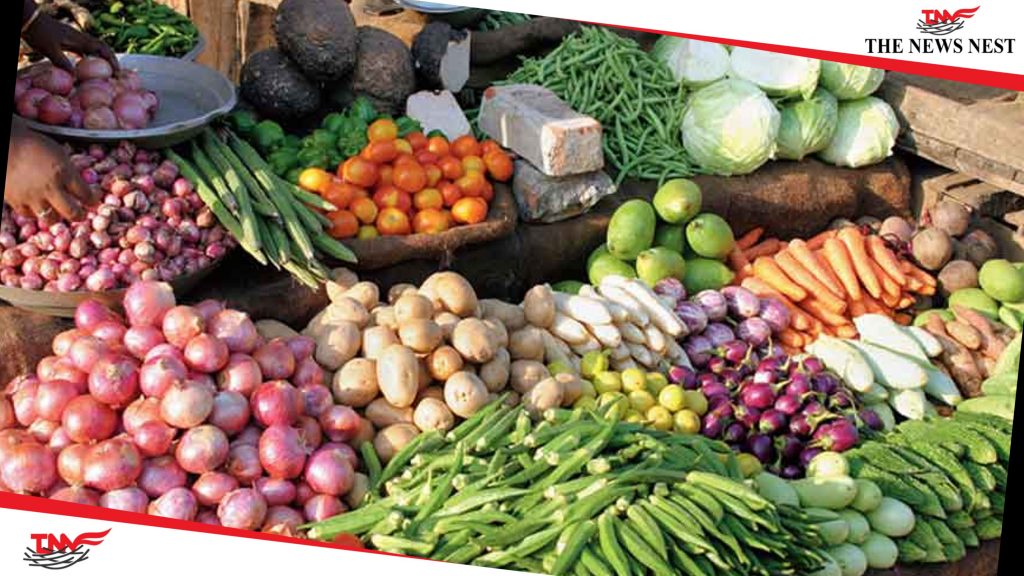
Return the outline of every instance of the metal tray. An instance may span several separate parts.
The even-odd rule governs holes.
[[[32,129],[66,140],[94,142],[116,142],[127,139],[142,146],[155,148],[171,146],[188,140],[217,118],[231,111],[237,103],[235,87],[225,76],[210,68],[179,58],[142,55],[118,55],[120,66],[138,71],[144,86],[157,94],[161,103],[156,116],[149,127],[139,130],[91,130],[48,125],[33,121],[26,121]]]
[[[412,10],[426,14],[446,14],[464,11],[470,8],[457,5],[419,0],[396,0],[398,4]]]

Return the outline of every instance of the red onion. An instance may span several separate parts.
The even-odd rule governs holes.
[[[296,489],[295,484],[287,480],[268,478],[259,478],[255,483],[255,487],[266,500],[270,506],[284,506],[290,503],[295,499],[296,493]]]
[[[166,391],[172,387],[184,384],[188,376],[188,370],[183,361],[171,356],[158,356],[145,362],[140,371],[139,380],[142,393],[149,397],[162,398]]]
[[[120,437],[101,442],[95,446],[86,454],[83,464],[84,480],[86,485],[103,491],[117,490],[131,485],[139,476],[142,470],[142,459],[136,447],[130,440]]]
[[[221,472],[210,471],[202,474],[192,485],[192,490],[199,504],[203,506],[216,506],[221,502],[225,495],[234,490],[238,489],[239,485],[238,481],[231,475]]]
[[[8,429],[4,430],[0,430],[0,467],[2,467],[2,463],[10,457],[10,450],[19,445],[26,442],[34,442],[30,433],[22,429]]]
[[[269,426],[277,424],[292,425],[301,414],[303,407],[303,398],[296,388],[286,381],[282,380],[276,380],[263,383],[257,387],[250,398],[252,414],[258,422],[264,426]]]
[[[250,417],[250,409],[249,402],[242,394],[232,391],[220,391],[214,398],[213,408],[209,417],[208,422],[224,431],[227,435],[232,436],[242,431],[248,424]]]
[[[0,430],[12,428],[18,424],[13,406],[8,398],[4,396],[0,396]]]
[[[324,387],[325,379],[325,375],[323,370],[313,357],[308,357],[301,360],[297,363],[295,371],[291,379],[298,387],[310,386],[315,386]]]
[[[171,386],[165,393],[161,400],[160,410],[162,419],[167,423],[175,427],[185,429],[197,426],[206,420],[212,410],[213,404],[213,395],[206,387],[188,380],[183,384]]]
[[[347,511],[347,507],[336,497],[323,494],[316,494],[306,501],[303,507],[306,519],[310,522],[318,522],[343,513]]]
[[[191,491],[183,487],[177,487],[168,491],[151,503],[146,511],[151,515],[190,521],[195,519],[198,509],[197,501]]]
[[[122,427],[129,434],[135,434],[143,424],[153,421],[160,421],[160,400],[157,398],[138,398],[126,407],[122,415]]]
[[[333,450],[322,450],[315,453],[310,457],[306,465],[304,477],[311,487],[318,493],[339,496],[346,494],[352,487],[354,480],[354,469],[348,459]]]
[[[139,393],[139,366],[135,360],[126,356],[114,354],[107,354],[96,363],[89,376],[89,392],[98,400],[114,407],[127,406]]]
[[[66,405],[62,417],[62,427],[72,441],[82,443],[103,440],[109,438],[114,432],[117,426],[117,415],[109,406],[88,395],[82,395],[73,399]]]
[[[232,447],[239,445],[250,445],[254,447],[258,446],[259,439],[262,433],[261,429],[254,425],[250,425],[241,432],[235,436],[231,443]]]
[[[113,68],[104,58],[88,56],[81,59],[76,66],[76,71],[79,81],[98,80],[105,80],[113,77]]]
[[[227,460],[224,469],[235,478],[243,485],[251,485],[263,475],[263,470],[258,449],[254,446],[247,444],[243,445],[237,445],[230,448]]]
[[[203,333],[205,329],[205,321],[195,308],[188,306],[176,306],[167,311],[162,322],[162,328],[167,342],[182,349],[187,345],[190,340]]]
[[[16,101],[16,110],[18,115],[30,120],[37,120],[39,111],[38,107],[41,101],[50,95],[47,91],[37,88],[30,88],[22,94],[20,98]]]
[[[295,426],[299,431],[303,443],[307,448],[307,450],[314,450],[322,444],[323,438],[322,430],[316,418],[308,416],[300,416],[296,421]]]
[[[76,328],[64,331],[55,336],[52,345],[53,353],[59,356],[66,356],[69,352],[71,347],[77,339],[86,335],[85,331]]]
[[[208,334],[200,334],[190,340],[186,346],[184,352],[186,363],[191,369],[208,374],[213,374],[225,367],[229,359],[230,353],[227,346],[220,340]]]
[[[16,493],[42,493],[57,481],[56,462],[55,456],[46,446],[33,442],[25,442],[13,447],[6,451],[6,456],[0,465],[0,478],[6,486]]]
[[[139,93],[133,92],[123,92],[115,98],[113,106],[114,113],[118,120],[118,126],[126,130],[135,130],[143,128],[148,124],[149,118],[146,104]]]
[[[193,384],[202,387],[212,395],[215,395],[218,391],[216,384],[211,375],[198,372],[189,372],[188,381]]]
[[[142,468],[137,482],[138,486],[149,496],[153,498],[159,497],[173,489],[185,486],[187,479],[186,472],[182,469],[174,458],[170,456],[162,456],[145,460],[142,464]]]
[[[68,353],[68,356],[76,368],[81,371],[87,373],[91,373],[94,367],[103,356],[107,354],[109,349],[108,345],[98,338],[91,336],[83,336],[73,343]]]
[[[239,311],[227,309],[217,313],[209,319],[207,329],[208,333],[224,342],[231,353],[251,353],[255,350],[259,336],[253,323],[247,314]]]
[[[73,90],[75,79],[71,73],[56,67],[52,67],[32,77],[32,83],[33,87],[41,89],[51,93],[67,96]]]
[[[350,440],[358,433],[361,423],[361,419],[357,413],[350,407],[343,405],[333,405],[319,415],[319,419],[322,429],[326,436],[335,442],[344,442]]]
[[[85,111],[83,118],[83,125],[86,129],[93,130],[112,130],[118,128],[118,119],[111,107],[96,107]]]
[[[36,370],[36,375],[40,381],[44,381],[52,379],[56,364],[61,359],[56,356],[46,356],[37,363]]]
[[[285,338],[285,341],[297,362],[312,357],[316,349],[316,341],[308,336],[300,335]]]
[[[200,523],[217,526],[221,525],[215,511],[211,510],[202,510],[196,515],[195,521]]]
[[[314,384],[307,384],[299,386],[299,391],[303,398],[304,404],[304,414],[312,417],[317,418],[328,408],[333,405],[333,397],[330,389],[325,386]]]
[[[240,354],[232,354],[227,364],[218,375],[219,386],[222,390],[238,392],[248,399],[254,390],[262,383],[263,377],[258,364],[251,356]]]
[[[261,531],[266,532],[295,531],[298,526],[305,523],[303,515],[294,509],[285,505],[270,505],[267,511],[266,517]]]
[[[47,444],[50,449],[56,453],[58,453],[65,448],[73,443],[62,427],[57,427],[53,432],[48,443]]]
[[[11,399],[16,419],[20,425],[27,427],[31,425],[37,418],[35,397],[40,383],[36,378],[22,386],[12,395]]]
[[[69,382],[61,380],[44,381],[38,386],[35,396],[35,410],[39,418],[54,421],[59,421],[67,404],[74,398],[80,394],[75,385]]]
[[[49,444],[51,437],[56,430],[60,428],[59,422],[57,422],[41,419],[37,419],[27,429],[36,441],[43,444]]]
[[[123,338],[123,343],[126,349],[135,357],[140,360],[144,359],[148,353],[155,347],[165,342],[162,331],[156,327],[147,326],[145,327],[132,327],[127,330]]]
[[[144,360],[148,362],[156,358],[163,357],[168,357],[176,359],[184,364],[184,356],[179,348],[167,343],[163,343],[156,346],[147,353]]]
[[[83,484],[84,480],[84,463],[85,457],[93,446],[85,444],[72,444],[62,449],[58,454],[56,462],[58,476],[70,485],[74,486]]]
[[[263,433],[259,442],[259,460],[263,467],[272,478],[287,479],[295,478],[301,474],[306,459],[306,448],[302,443],[300,435],[296,429],[285,425],[276,424],[268,427]]]
[[[295,371],[295,358],[291,350],[283,339],[277,338],[262,346],[253,353],[253,357],[260,366],[264,378],[271,380],[288,379]]]
[[[150,501],[149,498],[144,491],[136,487],[129,487],[108,492],[99,497],[98,505],[105,508],[145,514]]]
[[[304,506],[315,494],[311,487],[303,480],[295,482],[296,488],[295,504],[298,506]]]
[[[81,87],[76,93],[82,110],[87,111],[96,108],[110,108],[113,104],[113,95],[107,88],[97,85]]]
[[[127,289],[123,303],[128,321],[133,326],[161,327],[167,313],[174,308],[176,303],[173,290],[169,284],[158,282],[137,282]],[[179,344],[169,339],[172,344]]]
[[[172,445],[176,433],[174,429],[161,421],[152,421],[142,424],[133,435],[133,439],[138,447],[140,452],[143,456],[150,457],[161,456],[168,453]]]
[[[53,365],[51,372],[51,379],[56,380],[63,380],[69,382],[74,385],[79,394],[83,394],[87,392],[87,386],[88,374],[78,370],[70,360],[65,358],[60,360]]]
[[[254,530],[262,526],[267,513],[267,502],[257,491],[250,488],[241,488],[226,494],[221,501],[217,511],[218,517],[224,526],[249,530]]]
[[[28,91],[31,87],[31,79],[23,76],[16,79],[16,83],[15,90],[15,101],[19,100],[24,93]]]
[[[334,451],[349,461],[353,468],[354,469],[359,467],[359,459],[355,451],[350,444],[334,442],[329,442],[322,445],[318,451]]]
[[[51,94],[41,100],[38,107],[38,120],[44,124],[55,125],[64,125],[69,121],[72,115],[72,107],[68,100],[62,96]]]
[[[228,440],[223,431],[213,425],[205,425],[187,430],[182,436],[178,443],[175,454],[179,463],[186,471],[197,474],[201,474],[215,469],[225,462],[229,449]]]
[[[73,486],[68,486],[60,489],[50,495],[49,499],[93,506],[100,505],[101,497],[99,493],[88,488]]]

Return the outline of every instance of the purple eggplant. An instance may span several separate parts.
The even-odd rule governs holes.
[[[803,396],[812,390],[810,381],[804,374],[795,374],[790,379],[785,390],[785,393],[799,396]]]
[[[775,394],[772,386],[765,384],[759,384],[753,383],[744,387],[740,394],[740,400],[742,404],[748,407],[763,410],[772,407],[775,401]]]
[[[885,423],[877,413],[877,412],[870,408],[865,408],[860,411],[859,416],[862,422],[869,428],[876,431],[880,431],[884,429]]]
[[[731,406],[731,398],[727,395],[722,395],[718,395],[707,397],[708,406],[708,410],[712,411],[718,408],[723,404],[727,404]]]
[[[777,376],[774,370],[759,368],[753,373],[753,382],[759,384],[774,384],[777,380]],[[761,363],[763,366],[764,362]]]
[[[788,419],[786,415],[780,411],[775,409],[769,409],[762,412],[758,424],[758,430],[763,434],[774,436],[788,431]]]
[[[758,425],[761,415],[761,410],[742,405],[734,407],[734,417],[746,427],[754,430]]]
[[[714,409],[710,409],[709,413],[714,414],[725,423],[734,420],[735,412],[733,405],[730,403],[724,403],[716,406]]]
[[[811,376],[817,375],[825,371],[824,365],[819,358],[812,356],[807,356],[800,363],[802,368],[805,373]]]
[[[722,421],[718,416],[711,412],[710,412],[704,416],[702,423],[702,434],[711,439],[719,439],[722,435],[724,426]]]
[[[768,341],[772,334],[772,330],[768,323],[762,319],[757,317],[754,317],[743,320],[737,327],[736,332],[739,338],[753,346],[759,346]]]
[[[800,466],[806,469],[813,458],[824,451],[820,448],[811,446],[807,446],[800,454],[799,459]]]
[[[690,336],[684,343],[683,347],[692,364],[697,368],[701,368],[705,367],[710,359],[715,346],[709,338],[703,335]]]
[[[723,357],[714,356],[709,359],[707,363],[706,367],[712,374],[720,375],[729,369],[728,363]]]
[[[773,333],[779,333],[788,328],[791,322],[791,314],[789,309],[781,302],[774,298],[761,298],[759,304],[758,317],[765,321],[770,327]]]
[[[745,288],[737,286],[727,286],[720,291],[725,298],[727,305],[728,314],[735,319],[740,320],[757,316],[760,309],[760,301],[758,297],[749,290]]]
[[[842,452],[848,450],[856,445],[859,441],[859,434],[855,426],[845,419],[836,419],[825,423],[818,427],[813,436],[814,441],[812,445],[819,447],[827,451]]]
[[[837,389],[832,395],[828,397],[828,403],[830,408],[835,409],[843,409],[852,408],[854,405],[854,400],[851,394],[846,389]]]
[[[804,470],[799,466],[795,464],[788,464],[783,466],[778,475],[784,479],[791,480],[798,479],[804,476]]]
[[[808,417],[803,413],[797,413],[790,418],[789,425],[789,431],[799,438],[808,439],[812,436],[814,430],[808,420]]]
[[[697,375],[691,368],[684,366],[674,366],[669,369],[668,374],[669,379],[672,383],[681,385],[684,389],[689,390],[697,389]]]
[[[778,396],[773,406],[774,409],[787,416],[792,416],[800,411],[803,403],[800,397],[792,394],[783,394],[785,395]]]
[[[788,463],[794,463],[799,461],[800,454],[804,450],[805,446],[804,442],[794,435],[788,434],[778,440],[780,454],[783,460]]]
[[[726,319],[728,315],[728,309],[726,299],[720,292],[713,290],[704,290],[695,295],[691,300],[702,308],[710,321],[717,322]]]
[[[748,437],[746,444],[747,450],[757,458],[761,463],[766,464],[773,462],[776,458],[776,452],[774,444],[771,438],[767,436],[759,434],[753,434]]]
[[[700,389],[707,399],[718,396],[729,397],[729,389],[724,384],[717,380],[707,381],[702,384]]]
[[[834,375],[830,373],[821,373],[812,377],[812,386],[815,391],[826,395],[832,395],[839,389],[840,385],[839,379]]]
[[[734,332],[728,325],[718,322],[709,323],[702,335],[706,337],[711,341],[712,347],[718,347],[725,343],[736,339]]]
[[[681,281],[673,277],[669,277],[658,281],[654,284],[653,291],[658,295],[667,298],[676,303],[687,298],[686,289]]]
[[[674,309],[675,314],[679,319],[687,328],[689,334],[699,334],[703,332],[707,326],[709,321],[708,316],[701,306],[693,302],[687,301],[679,301],[676,305]]]
[[[720,352],[725,360],[734,365],[741,363],[747,358],[750,351],[750,346],[746,343],[740,340],[732,340],[719,345]]]
[[[738,370],[727,368],[719,375],[721,381],[725,387],[731,391],[737,390],[743,382],[743,378]]]
[[[722,440],[729,444],[741,444],[747,439],[747,427],[739,422],[735,422],[726,427],[722,439]]]

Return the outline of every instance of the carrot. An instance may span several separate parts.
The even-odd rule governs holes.
[[[891,311],[881,303],[876,300],[869,295],[864,294],[863,303],[868,313],[883,314],[891,317],[892,315]]]
[[[885,272],[877,262],[873,260],[868,260],[874,274],[879,281],[882,287],[883,293],[891,298],[899,299],[901,291],[900,285]]]
[[[750,262],[738,247],[734,247],[728,255],[728,261],[731,268],[736,272],[743,275],[748,276],[752,273],[752,267]]]
[[[837,297],[821,282],[792,256],[789,250],[785,250],[775,256],[775,260],[784,273],[797,284],[824,304],[828,309],[837,314],[842,314],[846,309],[846,302]]]
[[[764,298],[772,297],[778,300],[789,309],[792,317],[792,323],[795,328],[801,330],[809,328],[812,324],[811,318],[791,301],[759,278],[752,276],[741,280],[741,286],[749,290],[759,297]]]
[[[818,323],[820,324],[814,324],[807,332],[805,339],[805,344],[809,344],[815,340],[823,333],[825,333],[828,327],[827,325]]]
[[[735,245],[741,250],[746,250],[755,245],[764,233],[764,227],[756,227],[747,232],[737,239]]]
[[[913,306],[916,300],[912,296],[904,295],[897,304],[896,309],[904,309],[909,308]]]
[[[816,318],[823,322],[825,325],[834,326],[841,326],[849,323],[848,319],[840,314],[835,313],[826,305],[822,301],[815,299],[806,299],[800,303],[800,307]]]
[[[836,328],[835,332],[837,337],[845,339],[854,339],[859,337],[859,334],[855,326],[851,325],[844,325]]]
[[[883,292],[880,299],[884,305],[891,309],[897,308],[900,301],[899,295],[893,296],[887,292]]]
[[[804,338],[800,333],[793,329],[786,329],[779,334],[779,338],[783,345],[798,349],[802,348],[804,343]]]
[[[745,255],[748,259],[753,260],[761,256],[768,256],[773,255],[781,249],[781,242],[776,238],[768,238],[743,251]]]
[[[915,277],[911,276],[907,276],[907,283],[906,287],[909,292],[920,294],[924,290],[928,288],[926,285]]]
[[[807,241],[806,243],[809,249],[814,250],[821,249],[824,245],[826,240],[831,239],[836,237],[836,230],[826,230],[816,235]]]
[[[874,235],[867,237],[866,244],[867,250],[872,259],[901,287],[906,286],[907,280],[896,257],[881,238]]]
[[[815,259],[819,264],[829,280],[832,284],[838,287],[840,291],[839,295],[844,299],[849,299],[849,297],[845,290],[841,281],[823,254],[823,250],[820,249],[813,252]]]
[[[855,318],[863,315],[867,313],[865,306],[863,301],[851,301],[848,311],[850,317]]]
[[[801,287],[790,279],[779,266],[773,258],[765,256],[757,258],[754,262],[754,274],[763,280],[776,290],[795,302],[799,302],[807,297],[807,292]]]
[[[846,247],[857,276],[867,292],[874,298],[879,298],[882,291],[880,283],[873,271],[864,244],[864,238],[857,229],[851,227],[839,230],[837,237]]]
[[[827,269],[809,248],[804,240],[794,239],[790,243],[788,252],[794,259],[808,271],[837,298],[844,298],[845,294],[841,285],[827,270]]]
[[[937,286],[937,282],[936,278],[927,272],[921,269],[909,262],[903,261],[901,264],[901,269],[908,278],[912,278],[923,284],[925,287],[923,290],[927,291],[928,287],[932,289],[929,295],[934,294],[934,290]]]
[[[911,315],[904,313],[899,313],[894,316],[895,322],[903,326],[908,326],[912,323],[913,319]]]
[[[825,241],[822,254],[839,279],[850,298],[855,301],[862,299],[862,293],[856,273],[850,260],[850,256],[844,244],[835,238],[830,238]]]

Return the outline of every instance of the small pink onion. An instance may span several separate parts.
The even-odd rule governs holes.
[[[250,409],[249,402],[242,394],[232,391],[220,391],[214,398],[214,404],[208,422],[224,431],[227,435],[232,436],[244,430],[250,420]]]
[[[91,332],[94,327],[98,324],[106,321],[120,321],[120,318],[111,310],[99,301],[90,299],[82,302],[76,308],[74,319],[77,328],[86,332]]]
[[[227,345],[222,341],[208,334],[200,334],[190,340],[186,346],[184,352],[186,363],[191,369],[209,374],[216,373],[227,365],[230,355]]]
[[[79,81],[98,80],[107,80],[113,76],[113,69],[109,62],[103,58],[88,56],[81,59],[76,66],[76,73]]]
[[[213,404],[213,395],[207,388],[190,381],[183,384],[171,386],[165,393],[161,401],[161,416],[164,421],[172,426],[183,429],[192,428],[202,423],[208,416],[212,410]]]
[[[314,450],[321,445],[323,438],[322,430],[316,418],[308,416],[300,416],[296,421],[295,426],[299,431],[303,444],[310,450]]]
[[[65,407],[61,421],[62,427],[72,441],[82,443],[103,440],[110,437],[114,432],[117,426],[117,415],[109,406],[88,395],[82,395],[71,400]]]
[[[247,314],[236,310],[227,309],[217,313],[210,318],[207,324],[207,330],[209,334],[222,340],[227,346],[230,352],[250,354],[255,350],[259,337],[256,327]]]
[[[168,284],[160,282],[138,282],[129,287],[124,298],[124,307],[129,324],[134,327],[162,327],[166,314],[175,307],[175,299],[172,287]]]
[[[253,357],[259,364],[264,377],[271,380],[286,379],[290,378],[295,369],[295,358],[290,348],[283,339],[277,338],[261,346],[253,353]]]
[[[60,421],[65,407],[71,400],[79,395],[79,391],[75,385],[69,382],[61,380],[43,381],[38,387],[35,394],[35,410],[39,418],[52,421]]]
[[[155,498],[160,496],[173,489],[185,486],[187,481],[187,474],[172,456],[161,456],[145,460],[142,465],[142,469],[137,481],[138,486],[150,497]]]
[[[195,308],[188,306],[175,306],[165,313],[162,323],[162,329],[167,342],[182,349],[194,338],[204,332],[206,325],[202,317]]]
[[[147,512],[151,515],[190,521],[195,519],[198,509],[198,505],[194,495],[188,488],[178,487],[169,490],[149,505]]]
[[[141,454],[146,457],[153,457],[165,455],[169,452],[176,434],[175,430],[163,422],[154,420],[146,422],[139,426],[133,436],[133,439],[137,445]]]
[[[84,462],[86,454],[92,449],[92,446],[87,444],[72,444],[59,451],[56,461],[58,476],[70,485],[81,485],[84,481]]]
[[[351,440],[359,431],[361,423],[361,419],[357,413],[350,407],[343,405],[332,405],[319,415],[319,420],[324,434],[334,442],[345,442]]]
[[[304,478],[317,493],[338,496],[346,494],[353,487],[355,471],[348,459],[333,450],[322,450],[314,453],[307,461]]]
[[[95,365],[89,376],[89,391],[96,399],[115,407],[127,406],[139,393],[139,366],[135,360],[126,356],[115,354],[106,354]]]
[[[138,487],[128,487],[108,492],[99,497],[98,505],[105,508],[143,514],[146,513],[150,500],[146,493]]]
[[[267,502],[257,491],[250,488],[240,488],[225,495],[219,504],[217,513],[222,525],[229,527],[250,530],[255,530],[262,526],[267,512]]]
[[[136,481],[142,470],[142,458],[133,442],[127,439],[119,437],[101,442],[95,446],[86,454],[83,466],[85,485],[103,491],[109,491],[127,487]]]
[[[294,483],[288,480],[276,479],[264,477],[259,479],[255,483],[255,487],[264,497],[270,506],[282,506],[290,504],[295,499],[296,493],[296,488]]]
[[[158,328],[150,326],[141,327],[135,326],[128,329],[124,335],[123,342],[125,349],[135,357],[140,360],[144,359],[149,352],[156,346],[165,342],[162,331]]]
[[[232,354],[229,358],[228,363],[218,375],[218,382],[221,390],[228,390],[237,392],[248,399],[254,390],[262,383],[263,379],[259,366],[252,357],[242,354]]]
[[[261,464],[260,454],[257,447],[249,444],[241,444],[230,448],[226,464],[223,469],[238,480],[240,484],[246,486],[251,485],[263,475],[263,468]]]
[[[348,509],[337,497],[323,494],[316,494],[306,501],[303,507],[306,519],[310,522],[318,522],[341,514]]]
[[[222,430],[213,425],[202,425],[185,431],[177,445],[175,453],[177,459],[182,468],[191,473],[200,474],[214,470],[222,465],[227,458],[229,447],[228,438]]]
[[[311,384],[307,384],[299,387],[299,391],[302,396],[304,404],[304,414],[312,417],[317,418],[326,410],[333,405],[333,397],[330,389],[323,385]]]
[[[272,478],[289,479],[298,477],[302,472],[306,457],[306,448],[302,443],[299,432],[293,427],[277,424],[268,427],[263,433],[260,439],[258,448],[259,462]]]
[[[151,397],[147,398],[140,397],[126,407],[121,415],[122,428],[130,435],[135,435],[142,425],[152,421],[160,421],[159,399]]]
[[[92,336],[99,338],[112,347],[120,346],[123,342],[124,337],[128,328],[119,322],[111,321],[100,323],[92,331]]]
[[[252,413],[256,420],[265,427],[277,424],[290,425],[294,423],[301,414],[303,409],[303,398],[296,388],[286,381],[282,380],[263,382],[254,392],[250,399]]]
[[[157,356],[146,361],[140,370],[140,388],[147,397],[162,398],[168,389],[174,386],[179,386],[184,384],[188,376],[187,366],[175,356],[169,355],[165,356]]]
[[[228,493],[238,489],[239,485],[238,481],[231,475],[221,472],[210,471],[202,474],[192,485],[192,490],[196,496],[197,501],[203,506],[217,506]]]

